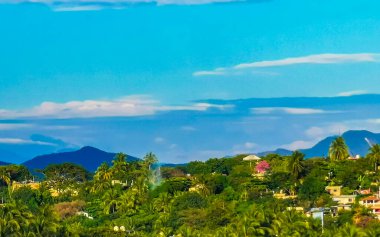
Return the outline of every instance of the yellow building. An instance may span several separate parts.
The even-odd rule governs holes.
[[[371,196],[369,197],[364,198],[358,202],[360,203],[360,204],[366,207],[372,211],[372,213],[376,215],[379,220],[380,218],[380,198],[377,196]]]
[[[334,196],[334,197],[342,195],[341,194],[341,190],[342,186],[327,186],[326,189],[327,193],[328,191],[330,195]]]
[[[295,195],[288,195],[281,190],[280,193],[274,193],[273,196],[274,198],[281,199],[294,199],[298,197]]]
[[[30,187],[32,189],[39,189],[40,185],[40,183],[38,182],[23,183],[17,182],[13,181],[15,182],[12,182],[12,186],[13,190],[23,187]]]
[[[290,211],[294,210],[294,211],[298,212],[302,212],[303,213],[304,212],[304,208],[302,207],[287,207],[287,210]]]
[[[334,196],[332,197],[333,201],[335,201],[339,203],[337,204],[344,205],[353,204],[355,201],[356,195],[341,195],[339,196]]]

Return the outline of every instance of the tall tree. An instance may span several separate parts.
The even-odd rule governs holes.
[[[369,152],[367,156],[370,160],[371,162],[374,166],[375,171],[377,171],[378,167],[378,165],[380,162],[380,144],[375,144],[377,145],[373,145],[369,150]]]
[[[75,164],[69,163],[65,163],[61,164],[56,164],[48,165],[42,172],[45,176],[47,182],[50,187],[58,191],[58,192],[62,192],[71,188],[80,182],[85,182],[89,178],[89,174],[87,170],[86,170],[81,166]]]
[[[149,171],[151,169],[151,165],[157,162],[158,160],[156,156],[157,155],[155,155],[151,152],[149,152],[149,153],[145,155],[144,160],[144,161],[148,167]]]
[[[295,179],[298,179],[300,174],[301,173],[303,169],[302,162],[304,158],[305,155],[302,153],[298,151],[294,151],[288,160],[288,170],[292,175]]]
[[[111,214],[116,212],[118,207],[120,206],[120,202],[119,198],[120,194],[120,190],[115,188],[111,188],[106,192],[105,193],[102,198],[103,199],[102,206],[105,214]]]
[[[127,178],[128,169],[127,156],[123,153],[118,153],[115,157],[113,161],[112,160],[113,165],[111,168],[113,178],[118,180],[123,181]]]
[[[103,162],[98,168],[95,173],[94,178],[95,180],[100,181],[107,181],[111,179],[111,174],[109,166],[107,163],[108,162]]]
[[[343,160],[347,159],[349,156],[349,151],[348,147],[345,142],[344,138],[342,136],[338,136],[331,144],[329,150],[329,156],[332,161]]]
[[[8,185],[11,183],[11,178],[9,173],[5,167],[1,167],[0,170],[0,180],[4,182],[7,186]]]

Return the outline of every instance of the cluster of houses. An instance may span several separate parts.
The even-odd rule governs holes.
[[[370,189],[360,190],[355,191],[353,194],[349,195],[342,194],[342,186],[327,186],[325,190],[330,194],[332,200],[336,202],[336,205],[329,208],[322,208],[324,211],[332,214],[336,214],[342,210],[351,210],[353,205],[353,204],[357,203],[367,208],[380,220],[380,187],[378,193],[373,193]],[[278,199],[294,199],[298,196],[294,194],[289,195],[281,190],[277,193],[273,192],[273,196]],[[245,161],[249,161],[251,167],[253,163],[257,167],[262,161],[260,157],[254,155],[250,155],[242,159]],[[255,172],[253,174],[256,178],[263,179],[265,174],[265,164],[263,169],[255,169]],[[310,210],[305,214],[313,215],[313,213],[321,213],[321,208],[314,208]],[[294,210],[304,212],[304,208],[300,207],[289,207],[288,210]],[[357,156],[347,158],[350,160],[356,160],[360,158],[358,154]],[[361,196],[360,200],[356,200]]]
[[[35,190],[39,189],[41,183],[33,180],[26,180],[28,181],[19,182],[13,181],[12,184],[12,189],[15,190],[24,187],[28,187]],[[57,197],[63,192],[59,192],[58,190],[52,188],[51,187],[50,192],[53,197]],[[78,195],[78,191],[76,190],[75,190],[68,189],[64,191],[70,191],[73,196]]]

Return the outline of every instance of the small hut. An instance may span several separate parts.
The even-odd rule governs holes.
[[[252,161],[255,161],[256,162],[261,160],[261,158],[255,155],[249,155],[245,157],[244,156],[243,161],[250,161],[250,168],[251,166]]]

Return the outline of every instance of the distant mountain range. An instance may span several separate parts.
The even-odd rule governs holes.
[[[3,166],[11,164],[10,163],[0,161],[0,166]]]
[[[269,154],[277,154],[282,156],[286,156],[291,155],[293,151],[281,148],[277,149],[273,151],[268,151],[262,152],[255,154],[258,155],[260,157],[265,156]]]
[[[22,164],[28,167],[32,171],[38,169],[42,169],[51,164],[58,164],[68,162],[77,164],[82,166],[88,170],[92,172],[96,170],[101,163],[106,162],[110,164],[114,157],[115,157],[116,153],[112,153],[106,152],[90,146],[86,146],[76,151],[63,152],[59,153],[53,153],[51,154],[38,156],[34,158],[23,163]],[[136,161],[141,159],[131,156],[127,155],[127,161],[131,162],[132,161]]]
[[[111,163],[116,154],[103,151],[93,147],[87,146],[75,151],[60,152],[38,156],[21,164],[28,167],[32,171],[45,168],[48,164],[58,164],[68,162],[81,165],[88,170],[93,172],[103,162]],[[374,133],[364,130],[358,131],[348,131],[343,134],[342,135],[350,149],[351,155],[356,155],[365,156],[367,153],[370,147],[366,140],[366,138],[373,144],[380,143],[380,133]],[[322,140],[312,147],[308,149],[299,150],[305,154],[306,158],[317,157],[323,157],[327,156],[329,147],[331,143],[337,136],[331,136]],[[258,153],[257,156],[264,156],[269,154],[290,155],[292,151],[280,148],[276,150]],[[139,158],[127,155],[127,161],[131,162],[139,160]],[[179,165],[173,164],[160,163],[161,166],[174,167]],[[0,161],[0,165],[6,165],[10,163]],[[3,153],[11,156],[15,154],[9,152]]]
[[[25,160],[25,158],[15,153],[8,150],[2,149],[0,149],[0,165],[6,164],[10,163],[7,161],[16,160]],[[5,161],[7,162],[4,162]]]
[[[365,141],[366,137],[372,144],[380,143],[380,133],[374,133],[364,130],[353,130],[343,133],[342,135],[346,142],[350,150],[351,155],[353,156],[357,155],[364,156],[367,154],[370,147],[366,140]],[[304,153],[306,158],[319,157],[323,157],[327,156],[330,144],[338,136],[331,136],[322,140],[312,147],[308,149],[301,149],[300,151]],[[276,149],[278,150],[258,153],[259,156],[264,156],[268,154],[291,155],[292,151],[285,149]]]

